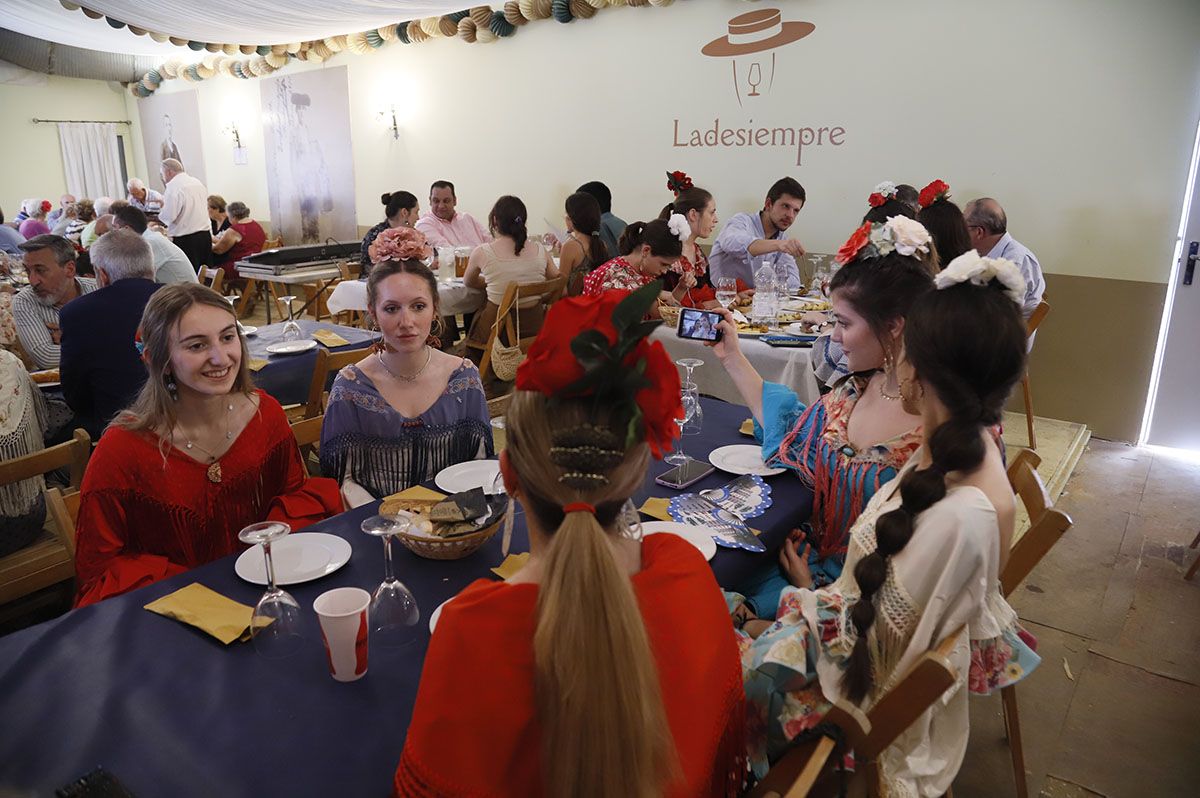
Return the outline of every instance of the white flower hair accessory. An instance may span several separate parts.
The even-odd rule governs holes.
[[[887,198],[893,197],[897,191],[897,187],[895,183],[891,181],[883,181],[874,188],[874,192],[879,194]]]
[[[1006,259],[981,257],[976,250],[969,250],[956,258],[941,272],[934,279],[936,288],[940,290],[968,281],[976,285],[985,286],[994,279],[999,280],[1004,287],[1006,295],[1019,306],[1023,305],[1026,286],[1025,280],[1018,267],[1012,262]]]
[[[682,242],[686,242],[691,234],[690,226],[683,215],[676,213],[672,213],[669,218],[667,224],[670,231]]]
[[[925,255],[929,253],[932,239],[931,235],[921,223],[904,216],[896,216],[888,218],[882,230],[883,236],[890,241],[895,250],[906,256],[911,256],[918,251]]]

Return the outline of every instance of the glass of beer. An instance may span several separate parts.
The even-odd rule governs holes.
[[[455,276],[461,277],[465,274],[472,249],[471,247],[459,247],[454,250],[455,258]]]

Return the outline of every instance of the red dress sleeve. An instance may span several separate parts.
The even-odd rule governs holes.
[[[345,510],[337,481],[331,478],[309,477],[298,447],[294,443],[291,430],[281,406],[274,398],[260,391],[260,405],[265,423],[269,429],[269,438],[291,441],[284,464],[283,491],[272,500],[267,511],[267,520],[282,521],[289,524],[294,531],[309,526]]]
[[[83,481],[76,527],[76,575],[79,586],[74,606],[84,606],[182,572],[187,569],[160,555],[128,551],[126,538],[127,520],[121,496],[124,490],[136,487],[136,478],[125,469],[125,465],[139,458],[160,456],[151,447],[129,432],[114,427],[104,435],[91,458]]]

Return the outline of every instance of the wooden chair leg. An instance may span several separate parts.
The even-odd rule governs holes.
[[[1034,424],[1034,418],[1030,385],[1028,373],[1026,373],[1021,380],[1024,403],[1027,421],[1029,448],[1033,450],[1037,448]]]
[[[236,317],[240,319],[246,316],[249,302],[254,298],[257,287],[256,281],[252,278],[247,278],[244,286],[242,290],[242,294],[236,308]]]
[[[1011,756],[1017,798],[1028,798],[1028,793],[1019,720],[1017,699],[1014,685],[1002,688],[1001,693],[1003,711]]]
[[[1200,568],[1200,556],[1198,556],[1185,575],[1185,580],[1191,581]],[[1200,546],[1200,533],[1199,531],[1190,545],[1190,548],[1194,549]]]

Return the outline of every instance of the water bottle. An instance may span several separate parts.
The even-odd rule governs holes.
[[[755,291],[751,311],[752,322],[757,325],[768,325],[775,317],[777,309],[776,300],[776,277],[774,269],[769,261],[764,260],[755,273]]]

